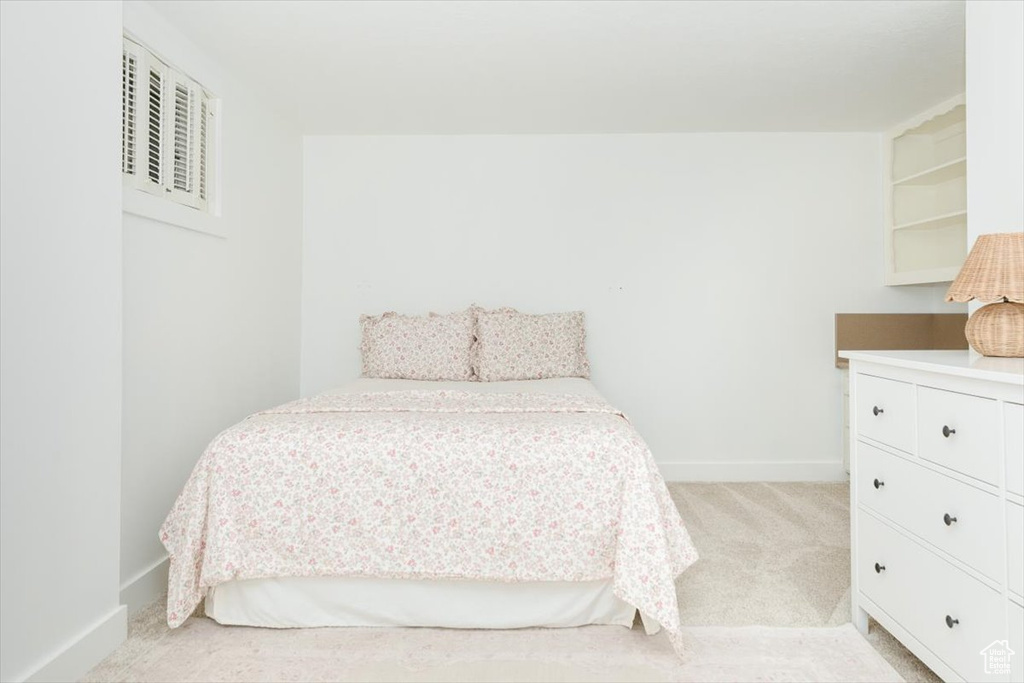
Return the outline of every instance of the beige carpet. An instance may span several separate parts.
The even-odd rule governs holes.
[[[719,681],[742,680],[801,681],[898,681],[938,681],[925,667],[876,625],[866,641],[849,624],[848,487],[840,484],[672,484],[671,490],[703,558],[679,580],[679,596],[689,655],[684,661],[676,657],[664,636],[646,637],[640,628],[602,627],[500,631],[466,631],[435,629],[333,629],[277,630],[223,627],[205,618],[191,618],[183,628],[172,631],[163,623],[163,604],[153,605],[132,618],[128,641],[86,676],[86,681],[345,681]]]
[[[182,628],[168,634],[165,627],[155,627],[160,615],[146,614],[137,626],[128,652],[114,655],[87,677],[89,681],[429,681],[755,681],[900,681],[899,676],[850,625],[826,629],[807,629],[694,627],[686,630],[688,657],[680,661],[663,634],[649,638],[641,630],[610,626],[594,626],[571,629],[523,629],[508,631],[424,629],[303,629],[275,630],[221,626],[208,619],[190,619]]]
[[[683,625],[824,627],[850,623],[849,486],[845,483],[673,483],[668,486],[702,558],[676,582]],[[940,679],[873,620],[867,640],[908,682],[939,683]]]

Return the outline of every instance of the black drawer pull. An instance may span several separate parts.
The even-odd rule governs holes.
[[[884,413],[884,409],[877,407],[879,406],[874,406],[872,411],[875,416],[877,416],[882,413]]]
[[[874,488],[879,489],[881,488],[879,487],[885,486],[884,481],[880,481],[879,479],[875,478],[873,482]]]
[[[946,513],[943,518],[944,523],[948,526],[950,526],[957,521],[957,517],[953,517]]]
[[[945,425],[944,425],[942,429],[942,433],[944,437],[949,438],[950,435],[956,434],[956,430],[952,429]]]
[[[948,628],[952,629],[954,626],[959,624],[959,620],[953,618],[949,615],[945,616],[945,621]]]
[[[885,571],[886,567],[876,562],[874,565],[875,572],[879,574],[883,571]]]

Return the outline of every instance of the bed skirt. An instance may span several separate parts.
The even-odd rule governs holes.
[[[338,577],[283,577],[226,582],[210,589],[205,602],[206,615],[222,624],[280,628],[348,626],[369,627],[424,627],[502,629],[533,627],[572,627],[593,624],[632,626],[637,609],[613,595],[611,580],[576,582],[559,581],[510,583],[467,580],[412,580]],[[659,627],[648,619],[644,623],[648,633],[655,633]]]

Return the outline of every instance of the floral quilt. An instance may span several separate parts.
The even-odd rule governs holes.
[[[255,414],[217,436],[203,454],[161,528],[160,537],[171,557],[167,622],[173,628],[186,621],[210,587],[229,580],[289,576],[351,576],[416,579],[469,579],[510,582],[612,580],[616,595],[662,625],[678,648],[679,620],[674,581],[698,556],[646,444],[621,413],[600,399],[573,395],[533,394],[485,394],[456,391],[391,391],[355,394],[325,394]]]

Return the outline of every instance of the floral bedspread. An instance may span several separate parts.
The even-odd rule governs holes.
[[[393,391],[357,394],[324,394],[256,414],[221,433],[206,449],[161,528],[159,536],[171,556],[167,624],[176,628],[188,618],[210,587],[229,580],[287,576],[349,576],[506,581],[582,581],[613,578],[614,594],[659,622],[678,646],[679,621],[674,579],[698,557],[646,444],[622,414],[602,400],[582,396],[542,394],[484,394],[454,391]]]

